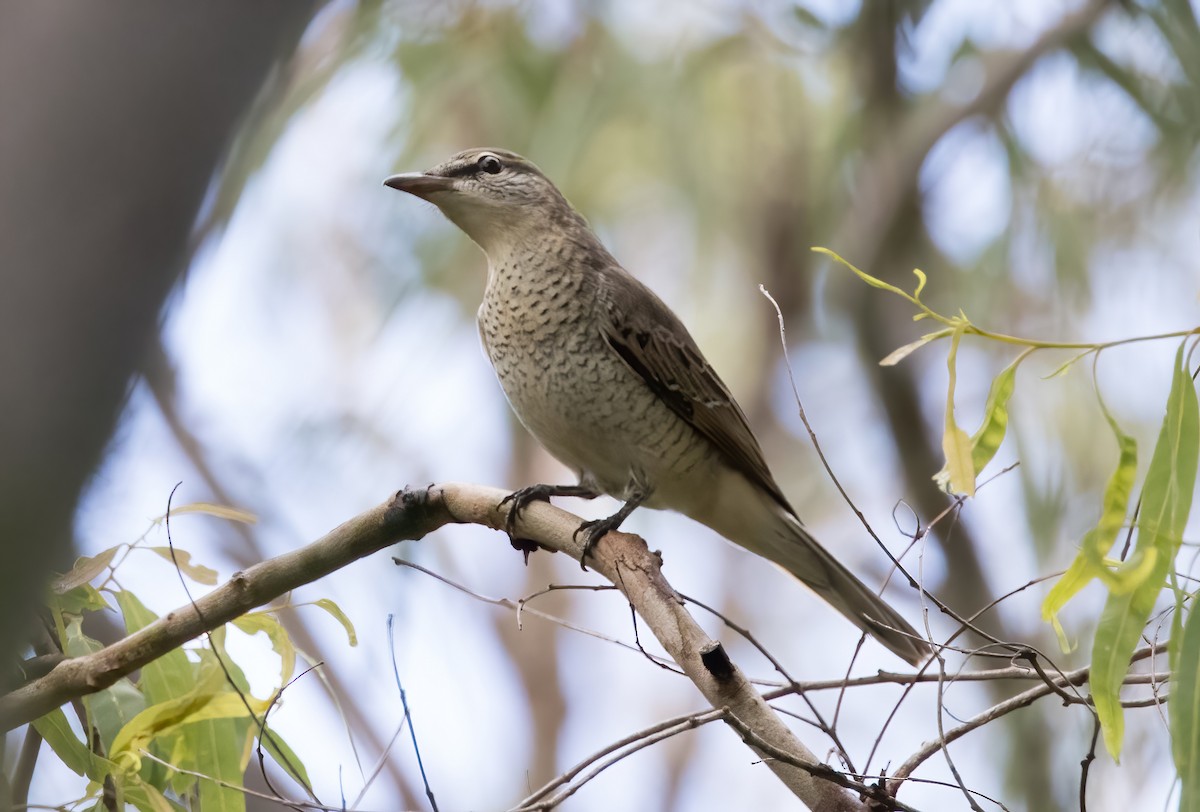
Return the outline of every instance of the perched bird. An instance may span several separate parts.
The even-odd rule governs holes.
[[[922,637],[892,608],[854,576],[807,532],[775,481],[745,415],[676,315],[650,290],[621,267],[551,181],[534,164],[509,151],[491,148],[466,150],[427,171],[390,176],[384,184],[433,203],[483,250],[488,260],[487,285],[477,319],[483,343],[506,397],[522,423],[551,454],[578,473],[578,485],[536,485],[513,493],[510,520],[531,500],[560,496],[592,497],[605,493],[625,502],[614,516],[582,525],[586,549],[641,505],[676,510],[709,527],[735,543],[784,567],[866,632],[911,664],[922,662],[930,651]]]

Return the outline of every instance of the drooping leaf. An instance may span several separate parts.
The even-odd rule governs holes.
[[[311,782],[304,764],[297,754],[278,732],[268,727],[260,741],[262,746],[285,772],[297,779],[305,786],[311,786]]]
[[[1022,353],[1008,366],[997,375],[990,386],[986,401],[984,418],[979,429],[970,437],[972,476],[977,477],[992,459],[1005,438],[1008,424],[1008,404],[1015,387],[1015,376],[1018,366],[1034,350],[1030,349]],[[934,476],[940,487],[951,491],[949,468],[945,467]]]
[[[1085,535],[1079,552],[1067,571],[1047,594],[1042,606],[1042,617],[1053,624],[1061,644],[1066,648],[1066,637],[1057,619],[1057,613],[1080,591],[1095,578],[1100,578],[1110,585],[1114,582],[1105,559],[1115,543],[1118,534],[1124,525],[1137,467],[1137,445],[1135,439],[1123,432],[1101,400],[1101,408],[1117,440],[1119,454],[1117,466],[1107,482],[1102,501],[1101,516],[1096,526]]]
[[[956,357],[958,345],[963,333],[963,327],[959,326],[953,334],[947,364],[949,374],[942,445],[945,458],[946,481],[951,492],[973,496],[975,489],[975,473],[973,465],[970,438],[956,423],[954,413],[954,397],[956,385]]]
[[[1111,593],[1097,628],[1093,656],[1091,687],[1108,751],[1115,759],[1119,756],[1123,737],[1123,714],[1118,695],[1133,651],[1173,565],[1190,510],[1200,452],[1200,417],[1194,385],[1183,361],[1184,342],[1177,351],[1165,415],[1146,476],[1137,523],[1137,545],[1132,560],[1114,572],[1115,585],[1128,591]]]
[[[1106,748],[1115,760],[1119,760],[1124,728],[1123,710],[1120,704],[1120,690],[1129,666],[1130,659],[1161,590],[1170,562],[1163,563],[1157,555],[1152,558],[1156,565],[1139,588],[1127,593],[1109,595],[1095,632],[1091,669],[1091,688],[1097,714],[1101,722]]]
[[[357,645],[357,636],[353,623],[341,608],[332,599],[322,598],[314,602],[315,605],[323,609],[341,623],[347,633],[349,645],[353,647]]]
[[[1200,612],[1193,606],[1178,632],[1172,634],[1171,647],[1175,655],[1172,667],[1171,700],[1168,705],[1173,757],[1182,785],[1179,809],[1183,812],[1200,812]]]
[[[233,620],[233,624],[248,635],[254,635],[261,631],[267,635],[276,654],[281,657],[280,687],[284,685],[293,677],[296,660],[296,650],[287,632],[273,614],[266,612],[253,612]]]

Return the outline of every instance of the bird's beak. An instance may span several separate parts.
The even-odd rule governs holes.
[[[453,187],[453,179],[442,176],[425,174],[418,172],[397,174],[389,177],[384,181],[384,185],[402,191],[409,193],[420,198],[428,200],[430,194],[443,191],[450,191]]]

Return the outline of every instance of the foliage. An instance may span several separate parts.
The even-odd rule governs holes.
[[[74,802],[95,810],[106,809],[105,793],[114,798],[118,809],[128,804],[143,812],[164,812],[191,808],[235,812],[246,809],[242,782],[254,750],[264,752],[301,785],[310,786],[306,768],[293,750],[267,723],[268,715],[295,676],[298,652],[279,619],[279,611],[304,604],[283,604],[238,617],[231,624],[248,635],[265,634],[280,661],[277,687],[264,699],[253,695],[243,670],[225,647],[227,626],[218,628],[199,645],[175,649],[144,666],[136,679],[121,678],[114,684],[82,699],[83,717],[74,724],[62,707],[33,722],[33,726],[67,767],[88,779],[86,795]],[[215,585],[218,573],[195,562],[187,550],[172,546],[158,547],[145,544],[148,533],[139,539],[78,560],[72,570],[54,580],[47,604],[64,655],[79,656],[100,650],[104,646],[83,631],[88,614],[119,609],[126,635],[132,635],[159,619],[134,592],[120,586],[118,572],[133,553],[152,552],[154,557],[141,556],[143,565],[164,557],[181,577],[200,585]],[[197,503],[172,510],[173,517],[202,513],[236,521],[252,521],[252,517],[229,508]],[[343,624],[352,646],[357,642],[352,623],[333,601],[323,599],[313,602]]]
[[[1051,622],[1065,647],[1067,637],[1057,618],[1058,611],[1091,581],[1098,579],[1109,589],[1107,601],[1094,634],[1091,679],[1092,697],[1109,754],[1119,759],[1124,731],[1124,715],[1120,695],[1134,650],[1144,635],[1160,595],[1167,589],[1174,595],[1172,632],[1167,650],[1173,678],[1184,676],[1170,696],[1170,721],[1175,762],[1183,781],[1183,809],[1200,809],[1200,694],[1196,674],[1200,666],[1200,620],[1184,608],[1197,594],[1181,588],[1174,567],[1192,504],[1200,452],[1200,418],[1194,373],[1189,371],[1199,329],[1092,344],[1032,340],[999,334],[975,326],[961,310],[957,316],[942,316],[920,301],[927,277],[916,269],[917,287],[911,295],[860,270],[832,252],[817,248],[871,285],[899,295],[919,309],[913,320],[931,319],[946,325],[882,359],[884,366],[897,363],[913,351],[935,340],[950,337],[948,364],[950,370],[943,445],[948,460],[935,479],[955,493],[973,497],[975,481],[1002,442],[1008,421],[1007,403],[1014,390],[1016,367],[1035,350],[1078,350],[1051,377],[1062,374],[1082,358],[1131,342],[1181,338],[1174,360],[1164,418],[1131,523],[1126,518],[1137,466],[1136,442],[1120,428],[1097,391],[1097,404],[1115,435],[1119,452],[1117,465],[1105,489],[1102,513],[1096,525],[1085,534],[1074,562],[1052,588],[1043,603],[1043,618]],[[955,359],[960,340],[967,334],[1027,348],[992,381],[982,427],[970,438],[954,423]],[[1128,542],[1118,560],[1108,557],[1122,528],[1137,538],[1130,556]]]

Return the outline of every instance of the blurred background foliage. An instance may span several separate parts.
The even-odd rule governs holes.
[[[186,497],[234,504],[261,516],[258,528],[215,526],[179,543],[223,574],[309,540],[403,484],[459,479],[511,486],[568,478],[511,419],[473,335],[485,264],[477,249],[431,209],[379,186],[389,172],[424,168],[467,146],[498,145],[529,155],[588,218],[618,258],[678,311],[747,411],[781,483],[811,527],[871,583],[882,583],[886,566],[822,470],[796,414],[773,311],[756,289],[761,282],[781,304],[799,393],[834,469],[857,505],[894,551],[950,503],[936,487],[946,382],[944,347],[926,348],[892,369],[876,362],[924,331],[901,301],[869,287],[809,250],[823,244],[874,275],[911,290],[913,266],[928,273],[927,302],[998,331],[1047,339],[1100,341],[1194,327],[1200,314],[1197,256],[1200,30],[1189,0],[1081,2],[709,0],[705,2],[399,1],[325,4],[238,132],[197,222],[191,264],[75,523],[83,552],[135,538],[180,478]],[[396,614],[399,659],[434,789],[445,808],[501,808],[615,738],[700,704],[689,685],[597,640],[490,608],[382,559],[361,563],[311,588],[312,597],[333,596],[354,620],[363,644],[347,652],[339,630],[307,617],[284,617],[298,648],[324,663],[325,682],[297,683],[273,717],[327,797],[357,786],[400,722],[382,624]],[[932,534],[911,560],[928,587],[964,614],[1071,561],[1117,457],[1085,367],[1043,381],[1062,359],[1046,355],[1020,369],[1009,437],[988,474],[1020,460]],[[663,551],[672,583],[748,625],[801,679],[840,677],[856,642],[852,630],[788,580],[682,519],[640,511],[629,526]],[[654,747],[608,771],[569,803],[573,809],[775,809],[787,796],[728,732],[713,726]],[[967,784],[1019,810],[1072,807],[1093,729],[1087,714],[1046,702],[972,735],[951,750]],[[485,595],[520,597],[553,582],[592,582],[572,563],[539,553],[526,569],[500,536],[459,527],[399,552]],[[1102,760],[1089,777],[1090,809],[1162,806],[1173,787],[1168,736],[1154,710],[1132,714],[1122,765]],[[1175,345],[1149,344],[1104,353],[1097,381],[1122,426],[1149,448],[1161,418]],[[966,341],[959,352],[959,421],[977,423],[990,379],[1012,359],[1004,349]],[[1059,653],[1038,611],[1044,585],[1024,591],[982,619],[993,634]],[[573,622],[632,639],[625,607],[602,594],[554,592],[536,604]],[[899,690],[872,689],[846,699],[839,727],[860,768]],[[933,689],[906,702],[870,768],[895,764],[937,731]],[[394,750],[363,808],[420,807],[413,760]],[[1063,619],[1082,649],[1057,656],[1063,668],[1085,663],[1099,590],[1070,605]],[[947,711],[965,718],[1020,686],[954,687]],[[919,808],[959,808],[962,795],[930,785],[901,794]],[[158,612],[180,604],[183,597],[149,576],[137,593]],[[769,665],[713,623],[747,671],[770,678]],[[32,797],[57,804],[65,776],[39,774]],[[864,673],[897,665],[868,646],[855,667]],[[917,600],[893,587],[894,600],[915,618]],[[948,779],[945,763],[929,762],[922,777]],[[611,511],[601,503],[570,506],[589,517]],[[802,658],[817,640],[830,658]],[[816,697],[831,714],[837,697]]]

